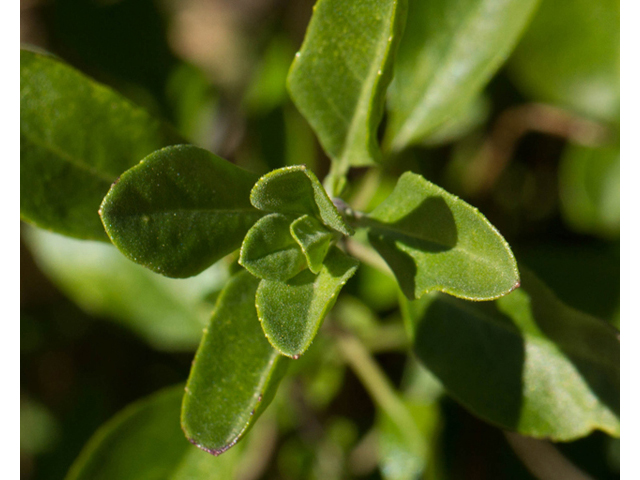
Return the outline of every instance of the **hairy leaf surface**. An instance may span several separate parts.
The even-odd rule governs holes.
[[[241,247],[239,263],[251,273],[259,278],[284,281],[294,276],[307,267],[306,259],[300,247],[290,232],[290,227],[295,217],[274,213],[261,218],[247,233]]]
[[[184,142],[170,127],[107,87],[92,80],[53,56],[21,49],[20,62],[20,147],[21,164],[20,187],[21,218],[40,227],[73,237],[109,241],[97,213],[102,199],[118,176],[150,153],[165,146]]]
[[[353,231],[346,223],[313,172],[308,169],[303,165],[285,167],[271,172],[260,178],[251,191],[251,203],[258,209],[270,212],[276,212],[288,214],[307,214],[317,217],[327,226],[346,235],[352,235]]]
[[[409,305],[406,309],[415,328],[415,351],[420,361],[441,381],[448,393],[476,415],[503,428],[514,430],[525,435],[562,441],[568,441],[585,436],[596,428],[619,437],[620,344],[618,334],[604,322],[564,305],[532,274],[524,270],[521,288],[491,303],[472,303],[436,294]]]
[[[404,294],[411,299],[418,298],[429,291],[438,290],[458,297],[476,300],[488,300],[504,295],[519,285],[519,276],[516,262],[508,245],[497,231],[478,210],[415,173],[407,172],[400,177],[392,194],[370,213],[360,220],[361,224],[369,228],[368,237],[371,244],[381,255],[393,271]]]
[[[345,254],[336,247],[332,247],[324,261],[323,267],[317,276],[307,269],[287,282],[265,280],[261,281],[256,294],[256,304],[260,321],[265,334],[273,346],[284,355],[296,358],[303,354],[311,344],[326,315],[335,302],[342,287],[355,272],[358,266],[358,261]]]
[[[112,241],[128,258],[154,271],[170,277],[187,277],[197,274],[225,255],[239,248],[247,231],[263,214],[250,205],[249,195],[256,176],[205,150],[194,146],[182,145],[166,148],[155,152],[123,174],[104,199],[100,211],[105,229]]]
[[[243,270],[233,277],[220,295],[213,315],[196,354],[187,385],[182,408],[182,426],[189,440],[201,448],[215,455],[221,454],[237,443],[248,431],[273,398],[280,380],[285,372],[288,360],[277,352],[269,343],[265,337],[256,313],[255,300],[259,280]]]
[[[386,89],[391,79],[394,55],[404,24],[406,12],[406,0],[366,0],[355,2],[347,2],[340,0],[319,0],[316,5],[304,42],[292,65],[288,78],[288,87],[293,101],[314,129],[325,151],[336,162],[344,166],[370,164],[379,159],[380,155],[376,137],[377,129],[382,116]]]
[[[298,244],[306,258],[308,267],[314,274],[318,274],[322,267],[322,263],[329,249],[331,242],[334,237],[332,233],[325,228],[318,220],[311,216],[307,215],[303,215],[291,223],[290,230],[292,236]]]

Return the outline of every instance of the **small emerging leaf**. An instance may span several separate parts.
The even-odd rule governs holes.
[[[260,178],[251,191],[251,203],[257,208],[264,211],[288,214],[307,214],[321,219],[325,225],[345,235],[352,235],[353,231],[346,223],[313,172],[308,169],[303,165],[286,167],[273,171]]]
[[[297,358],[304,353],[311,344],[326,315],[333,305],[342,287],[355,272],[358,266],[358,261],[345,254],[336,247],[332,247],[325,259],[323,267],[318,275],[314,275],[308,269],[286,282],[266,280],[261,281],[256,294],[256,305],[263,330],[272,345],[284,355]]]
[[[363,226],[369,227],[368,239],[392,269],[404,294],[410,299],[418,298],[430,291],[437,290],[459,297],[474,300],[489,300],[506,294],[519,285],[519,275],[515,259],[506,241],[478,210],[420,176],[409,171],[400,177],[393,193],[372,212],[360,220]]]
[[[120,174],[154,151],[165,146],[184,142],[171,128],[109,88],[96,82],[51,55],[24,50],[20,51],[20,200],[21,218],[39,227],[77,238],[109,242],[97,212],[104,196]]]
[[[257,317],[255,303],[256,291],[260,280],[243,271],[233,277],[220,295],[213,315],[196,354],[187,385],[182,408],[182,426],[188,439],[199,447],[215,455],[221,454],[237,443],[248,431],[273,398],[280,380],[286,371],[287,359],[274,350],[265,337]]]
[[[397,151],[419,141],[462,113],[472,99],[477,95],[507,58],[530,19],[540,0],[410,0],[406,29],[398,51],[394,80],[389,89],[389,126],[385,141],[392,149]]]
[[[302,46],[293,63],[288,78],[288,87],[293,101],[315,130],[324,149],[334,161],[347,166],[367,165],[377,161],[380,155],[376,138],[377,128],[382,117],[385,93],[392,76],[393,59],[404,24],[406,12],[406,0],[363,0],[356,2],[348,2],[341,0],[321,0],[317,3]]]
[[[308,267],[314,274],[318,274],[322,267],[322,263],[329,249],[331,242],[334,237],[317,219],[308,215],[304,215],[291,223],[290,229],[291,235],[299,245],[306,258]]]
[[[561,441],[570,441],[587,435],[596,428],[619,437],[620,345],[617,332],[604,322],[564,305],[536,278],[525,269],[521,288],[491,303],[471,303],[445,296],[434,294],[420,301],[410,303],[405,310],[415,329],[415,351],[418,358],[442,383],[446,390],[463,405],[480,417],[503,428],[514,430],[524,435]]]
[[[266,216],[261,219],[248,231],[242,244],[239,261],[248,271],[259,278],[284,281],[296,275],[307,267],[305,256],[290,232],[293,217],[275,213]]]
[[[100,211],[104,227],[112,241],[122,253],[135,262],[169,277],[187,277],[197,274],[225,255],[239,248],[247,231],[263,215],[249,203],[249,194],[256,176],[205,150],[194,146],[182,145],[166,148],[155,152],[123,174],[104,199]]]
[[[196,448],[186,440],[180,426],[179,418],[181,401],[185,388],[181,385],[154,394],[127,407],[99,429],[86,445],[68,473],[66,480],[137,480],[141,479],[204,480],[226,480],[235,476],[240,459],[234,454],[218,458],[212,456]]]

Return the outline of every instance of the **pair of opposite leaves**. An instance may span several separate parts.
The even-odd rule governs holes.
[[[195,274],[242,245],[239,263],[261,280],[256,295],[256,306],[266,337],[279,352],[290,357],[298,357],[308,348],[343,285],[356,271],[358,262],[331,244],[340,234],[350,235],[354,232],[345,222],[314,174],[303,166],[289,167],[272,172],[257,180],[256,176],[206,151],[193,146],[182,145],[160,149],[123,174],[104,199],[100,211],[105,229],[114,244],[130,259],[166,276],[185,277]]]
[[[247,233],[241,247],[239,263],[261,280],[257,289],[255,302],[258,315],[264,331],[271,344],[281,353],[297,359],[308,348],[342,287],[356,271],[359,262],[332,245],[333,240],[342,235],[350,235],[354,232],[346,223],[313,173],[302,166],[294,166],[274,171],[261,178],[251,190],[250,202],[257,208],[270,213],[256,222]]]

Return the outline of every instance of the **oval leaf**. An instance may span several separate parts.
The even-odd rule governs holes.
[[[20,64],[20,151],[21,160],[20,190],[21,218],[40,227],[78,238],[109,241],[97,213],[100,203],[112,184],[120,174],[137,163],[148,154],[162,147],[183,142],[167,125],[156,119],[112,90],[92,80],[54,57],[21,49]]]
[[[179,424],[180,404],[184,391],[183,385],[164,390],[131,405],[119,413],[97,431],[84,448],[67,475],[66,480],[137,480],[141,479],[174,480],[225,479],[234,478],[239,461],[238,455],[233,455],[216,458],[196,448],[186,440]]]
[[[154,271],[170,277],[187,277],[197,274],[225,255],[239,248],[246,232],[263,214],[250,206],[249,195],[256,176],[205,150],[194,146],[182,145],[163,149],[152,154],[123,174],[104,199],[100,211],[105,230],[118,249],[130,259]]]
[[[345,235],[353,235],[353,230],[346,223],[313,172],[308,169],[303,165],[285,167],[271,172],[260,178],[251,191],[251,203],[257,208],[265,211],[294,214],[306,214],[318,217],[327,226]]]
[[[406,0],[366,0],[355,2],[347,2],[340,0],[319,0],[314,8],[314,13],[308,28],[304,42],[292,65],[288,78],[288,87],[293,101],[315,130],[324,149],[333,160],[347,168],[351,165],[366,165],[378,160],[380,156],[376,132],[383,113],[385,91],[392,77],[393,59],[404,24],[406,12]]]
[[[318,275],[314,275],[308,269],[286,282],[267,280],[261,281],[256,294],[256,305],[263,330],[272,345],[281,353],[290,357],[297,358],[304,353],[311,344],[326,315],[333,305],[342,287],[355,272],[358,266],[358,261],[345,254],[336,247],[332,247],[325,259],[323,267]]]
[[[308,215],[304,215],[291,223],[290,230],[291,235],[299,245],[306,258],[308,268],[315,274],[319,274],[322,267],[322,263],[328,251],[334,236],[315,218]]]
[[[259,278],[275,280],[286,280],[296,275],[307,267],[305,255],[289,230],[294,218],[275,213],[266,216],[259,220],[248,232],[242,244],[239,261],[248,271]]]
[[[477,95],[507,58],[530,19],[540,0],[410,0],[406,30],[398,51],[395,76],[389,91],[389,126],[385,141],[392,149],[397,151],[420,140],[463,112],[473,98]]]
[[[442,383],[447,391],[463,405],[480,417],[503,428],[514,430],[525,435],[561,441],[568,441],[588,435],[595,428],[619,437],[619,364],[620,346],[618,334],[604,322],[564,305],[532,274],[523,270],[523,284],[521,288],[491,303],[470,303],[440,295],[429,296],[406,309],[415,325],[415,351],[419,359]]]
[[[418,298],[429,291],[438,290],[458,297],[475,300],[489,300],[506,294],[519,285],[519,275],[515,259],[506,241],[478,210],[420,176],[407,171],[400,178],[393,192],[370,214],[360,219],[361,224],[369,228],[368,236],[371,244],[381,255],[393,271],[404,294],[410,299]]]
[[[215,455],[221,454],[237,443],[248,431],[273,398],[280,380],[284,374],[287,366],[287,359],[278,354],[266,340],[257,317],[255,303],[256,291],[260,281],[244,270],[233,277],[220,295],[208,328],[205,332],[191,370],[182,406],[182,426],[189,440],[199,447]]]

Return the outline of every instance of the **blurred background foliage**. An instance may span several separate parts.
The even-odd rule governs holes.
[[[520,263],[529,267],[569,305],[606,320],[619,329],[620,263],[619,2],[610,0],[545,0],[507,63],[455,122],[450,122],[377,170],[353,169],[345,199],[355,208],[368,211],[388,195],[401,171],[413,170],[478,207],[509,241]],[[176,125],[187,139],[259,174],[286,165],[305,163],[322,178],[330,165],[310,128],[288,98],[284,82],[293,56],[301,44],[314,2],[310,0],[21,0],[21,42],[42,47]],[[193,354],[218,292],[234,267],[233,257],[186,281],[163,278],[128,261],[111,246],[69,239],[22,225],[21,258],[21,477],[25,479],[61,479],[95,430],[129,403],[186,379]],[[358,335],[400,394],[412,415],[423,449],[405,445],[383,409],[377,409],[375,388],[365,385],[334,342],[322,334],[290,371],[273,404],[241,454],[253,466],[236,473],[243,479],[415,478],[419,474],[428,479],[532,479],[525,465],[546,460],[535,448],[477,419],[444,395],[436,379],[403,352],[406,346],[393,279],[364,264],[342,294],[324,330],[347,328]],[[579,441],[557,445],[564,456],[595,479],[619,479],[619,442],[597,432]]]

